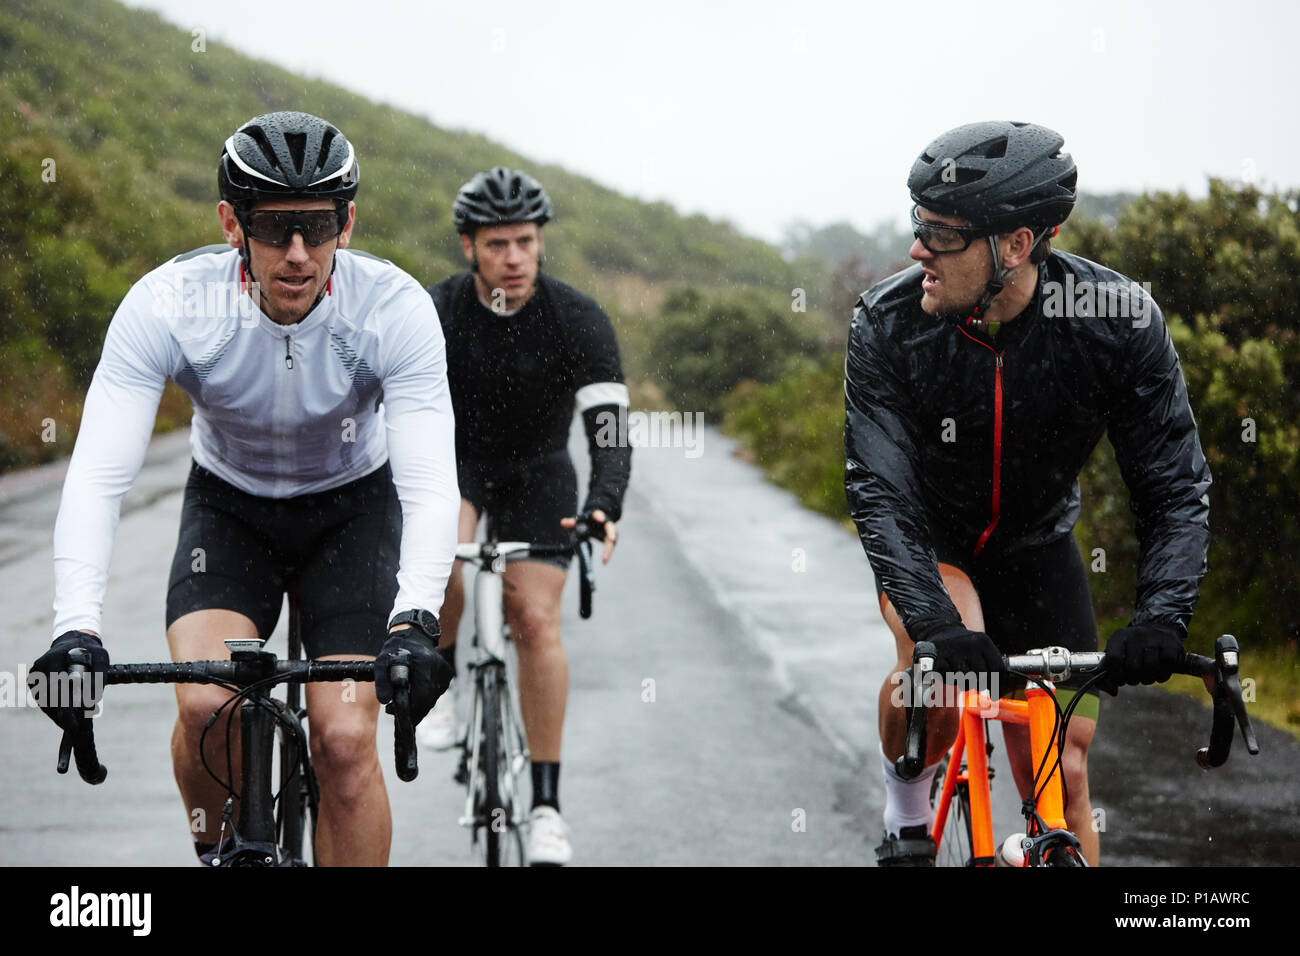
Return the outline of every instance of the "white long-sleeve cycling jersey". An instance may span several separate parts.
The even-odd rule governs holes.
[[[121,500],[141,469],[165,380],[170,376],[193,400],[192,453],[197,464],[250,495],[281,498],[328,490],[367,475],[389,460],[403,515],[397,595],[393,611],[440,608],[455,552],[459,503],[454,444],[454,421],[447,381],[444,336],[430,296],[414,279],[387,261],[339,249],[329,291],[301,323],[283,326],[270,320],[240,288],[239,253],[230,247],[211,246],[177,257],[134,284],[109,325],[102,356],[90,386],[55,525],[55,636],[75,628],[98,631]]]

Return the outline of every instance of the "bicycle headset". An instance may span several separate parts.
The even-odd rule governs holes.
[[[993,274],[970,315],[979,319],[1002,288],[1012,272],[1001,265],[998,236],[1025,225],[1035,232],[1034,250],[1068,218],[1076,201],[1077,167],[1068,153],[1062,153],[1063,136],[1038,124],[1002,121],[970,123],[945,132],[928,145],[914,163],[908,177],[908,187],[914,204],[936,213],[964,218],[984,232],[993,254]]]

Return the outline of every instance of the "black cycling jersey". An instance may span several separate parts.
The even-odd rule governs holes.
[[[462,464],[487,461],[523,464],[566,449],[576,399],[584,418],[592,460],[591,479],[583,512],[602,508],[611,520],[618,520],[630,470],[630,447],[603,447],[596,442],[607,414],[616,414],[627,399],[616,339],[609,319],[595,301],[551,277],[539,274],[535,293],[517,313],[506,317],[482,305],[471,272],[446,278],[429,289],[446,337],[449,382],[456,421],[457,458]]]
[[[922,270],[916,266],[876,284],[859,299],[851,327],[846,360],[846,491],[851,512],[874,572],[909,629],[920,620],[961,620],[940,579],[930,529],[936,522],[971,555],[1012,555],[1070,534],[1080,511],[1079,472],[1103,433],[1108,434],[1130,494],[1141,551],[1134,623],[1168,623],[1185,633],[1207,563],[1210,472],[1202,452],[1178,359],[1158,306],[1126,277],[1079,257],[1053,251],[1039,269],[1039,288],[1026,309],[994,338],[960,321],[929,316],[920,308]],[[1092,305],[1071,298],[1069,310],[1043,308],[1053,291],[1083,289],[1086,282],[1101,292]]]

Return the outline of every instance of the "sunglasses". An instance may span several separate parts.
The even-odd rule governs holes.
[[[347,221],[347,213],[332,209],[299,211],[263,210],[245,213],[239,220],[247,237],[275,247],[287,246],[291,241],[295,231],[300,232],[307,245],[319,246],[341,235]]]
[[[919,216],[918,211],[919,207],[913,206],[911,213],[911,219],[914,237],[921,242],[924,248],[931,253],[937,255],[961,252],[968,248],[975,241],[993,234],[989,230],[975,226],[956,226],[924,221]]]

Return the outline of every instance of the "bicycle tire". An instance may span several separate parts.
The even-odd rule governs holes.
[[[296,746],[283,726],[276,729],[279,755],[279,792],[276,817],[277,842],[292,857],[302,859],[304,805],[295,771],[297,767]]]
[[[1042,865],[1046,867],[1061,868],[1085,868],[1088,864],[1072,846],[1063,845],[1048,852]]]
[[[276,817],[276,832],[279,845],[296,864],[308,865],[303,846],[311,846],[314,862],[314,836],[319,798],[319,789],[304,738],[294,733],[282,721],[277,723],[277,734],[280,788]],[[298,602],[297,583],[293,582],[288,589],[289,614],[287,660],[303,659],[301,639],[301,612]],[[303,703],[303,685],[291,682],[285,687],[286,699],[276,707],[296,717],[298,730],[304,729],[306,713]]]
[[[1063,868],[1081,868],[1086,866],[1075,854],[1073,850],[1066,850],[1053,853],[1045,865],[1050,867]]]
[[[481,764],[483,771],[483,800],[482,813],[485,862],[490,867],[521,865],[523,861],[522,835],[514,819],[514,798],[513,787],[507,787],[509,748],[505,745],[509,728],[503,695],[506,689],[496,668],[485,670],[483,679]]]
[[[281,724],[277,730],[279,758],[279,794],[277,810],[277,841],[291,859],[309,866],[303,847],[311,847],[314,855],[314,836],[319,796],[318,786],[307,748],[301,745],[289,728]]]
[[[933,834],[939,845],[934,865],[946,867],[969,867],[973,858],[973,843],[968,782],[958,781],[954,786],[943,834]],[[948,752],[942,759],[931,784],[930,801],[932,813],[937,806],[951,756]]]
[[[500,806],[500,741],[498,735],[499,715],[498,690],[495,672],[490,670],[484,674],[482,724],[481,762],[484,783],[482,816],[487,867],[496,867],[500,866],[500,853],[501,845],[499,827],[503,810]]]

